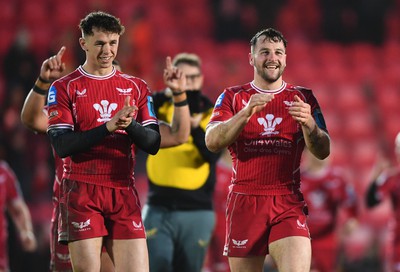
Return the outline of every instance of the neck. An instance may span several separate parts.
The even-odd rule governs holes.
[[[107,67],[93,67],[95,66],[88,64],[86,61],[82,66],[83,69],[88,73],[92,75],[99,76],[104,76],[110,74],[113,70],[113,66]]]
[[[255,77],[253,81],[253,84],[259,88],[263,90],[276,90],[280,88],[282,86],[283,82],[282,77],[281,77],[277,80],[273,82],[268,82],[263,79],[262,79]]]

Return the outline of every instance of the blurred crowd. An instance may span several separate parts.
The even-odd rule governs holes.
[[[400,90],[400,0],[343,1],[321,0],[295,0],[273,1],[249,0],[200,0],[196,1],[182,0],[165,1],[89,0],[53,1],[47,0],[31,1],[21,0],[15,1],[1,0],[0,18],[2,42],[0,46],[0,112],[0,158],[8,162],[18,177],[24,197],[30,208],[39,244],[37,253],[23,253],[17,243],[10,242],[10,260],[12,271],[32,271],[27,267],[38,267],[36,271],[46,271],[48,266],[48,237],[51,214],[51,199],[54,164],[49,141],[46,135],[34,135],[21,124],[20,114],[24,99],[34,83],[39,71],[41,62],[64,44],[67,48],[64,58],[68,72],[82,62],[84,55],[76,41],[80,34],[77,26],[79,19],[90,10],[101,10],[110,11],[121,19],[127,30],[122,37],[118,59],[126,72],[144,78],[154,92],[163,87],[161,76],[165,57],[180,52],[191,51],[202,57],[205,79],[204,92],[214,101],[224,86],[245,83],[251,76],[247,56],[250,36],[261,28],[274,27],[283,32],[289,42],[288,53],[291,62],[284,79],[289,82],[299,83],[312,89],[321,104],[333,142],[331,163],[342,168],[348,177],[348,181],[354,186],[359,208],[357,230],[344,240],[344,271],[380,271],[384,265],[381,256],[385,256],[391,236],[390,227],[391,218],[390,203],[386,202],[372,210],[365,209],[364,196],[371,178],[371,169],[381,156],[394,162],[393,145],[395,136],[400,129]],[[143,155],[137,163],[138,185],[144,196],[147,190]],[[14,228],[10,225],[11,237]],[[21,258],[28,260],[22,264]]]

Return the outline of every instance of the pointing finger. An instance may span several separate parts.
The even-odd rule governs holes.
[[[128,96],[125,98],[124,105],[125,106],[129,107],[130,105],[130,96]]]

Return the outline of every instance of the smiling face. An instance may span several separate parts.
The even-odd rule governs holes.
[[[254,80],[256,85],[264,89],[276,89],[280,87],[282,83],[282,75],[286,66],[286,52],[284,44],[282,41],[275,41],[265,36],[260,36],[255,44],[252,48],[252,52],[249,55],[249,60],[250,64],[254,67]]]
[[[116,57],[118,50],[119,39],[120,35],[116,33],[107,32],[101,31],[97,28],[93,28],[93,35],[84,35],[79,41],[82,48],[86,53],[86,61],[83,67],[88,73],[96,75],[104,75],[109,74],[112,70],[112,62]]]

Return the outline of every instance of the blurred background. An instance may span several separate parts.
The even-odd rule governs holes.
[[[84,53],[78,45],[80,19],[92,10],[101,10],[109,12],[120,18],[127,29],[121,40],[118,58],[125,73],[144,78],[154,92],[163,88],[162,73],[166,56],[172,56],[181,51],[196,53],[202,58],[205,81],[204,91],[214,102],[224,87],[242,84],[253,79],[253,71],[248,62],[249,41],[256,32],[264,28],[273,27],[281,31],[288,41],[287,56],[287,67],[283,78],[286,82],[311,88],[321,105],[332,140],[332,163],[344,168],[357,193],[361,211],[359,218],[361,226],[358,236],[352,238],[348,258],[364,263],[371,262],[379,266],[381,256],[385,254],[389,234],[387,226],[391,217],[390,204],[386,203],[373,210],[366,210],[364,203],[365,190],[370,182],[371,170],[378,159],[384,157],[394,160],[393,151],[394,138],[400,127],[400,0],[172,0],[166,1],[146,0],[34,0],[0,0],[0,106],[0,157],[9,163],[18,176],[24,196],[29,205],[40,242],[38,251],[32,254],[23,253],[13,235],[13,225],[10,226],[10,259],[12,271],[47,271],[48,261],[49,228],[52,208],[51,201],[51,191],[53,179],[53,160],[47,135],[34,135],[20,123],[20,112],[24,100],[37,77],[42,61],[58,51],[63,44],[68,48],[63,57],[69,73],[84,61]],[[144,156],[139,156],[136,169],[137,181],[145,200],[146,184]]]

